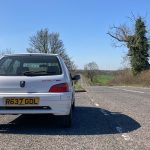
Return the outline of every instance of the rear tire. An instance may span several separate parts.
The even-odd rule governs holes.
[[[68,115],[63,116],[63,127],[68,128],[70,128],[72,125],[72,109],[71,107],[70,112]]]
[[[72,110],[76,109],[75,108],[75,99],[72,105]]]

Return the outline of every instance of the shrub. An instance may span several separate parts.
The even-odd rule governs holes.
[[[116,72],[114,76],[114,78],[111,82],[111,85],[133,85],[150,86],[150,70],[144,71],[142,71],[139,75],[135,76],[134,77],[130,69],[124,69],[126,70],[121,70]]]

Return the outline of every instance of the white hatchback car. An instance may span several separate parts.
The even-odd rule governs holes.
[[[74,90],[72,80],[79,80],[81,76],[77,75],[72,78],[66,66],[61,57],[57,55],[51,54],[16,54],[14,55],[6,55],[0,59],[0,114],[50,114],[59,115],[63,116],[64,124],[67,128],[71,126],[72,114],[72,108],[74,108],[75,101]]]

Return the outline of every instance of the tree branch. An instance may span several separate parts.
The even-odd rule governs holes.
[[[110,32],[106,33],[113,38],[120,42],[128,42],[125,40],[121,39],[117,36],[110,33]]]

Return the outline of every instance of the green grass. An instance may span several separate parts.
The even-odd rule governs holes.
[[[113,75],[96,75],[94,78],[94,84],[98,84],[104,86],[104,85],[108,85],[110,82],[111,81],[115,78],[114,77]]]
[[[74,83],[74,87],[76,92],[81,91],[85,91],[85,90],[81,85],[80,79],[79,81],[75,82]]]
[[[74,86],[75,90],[78,90],[82,88],[80,82],[78,81],[74,83]]]

